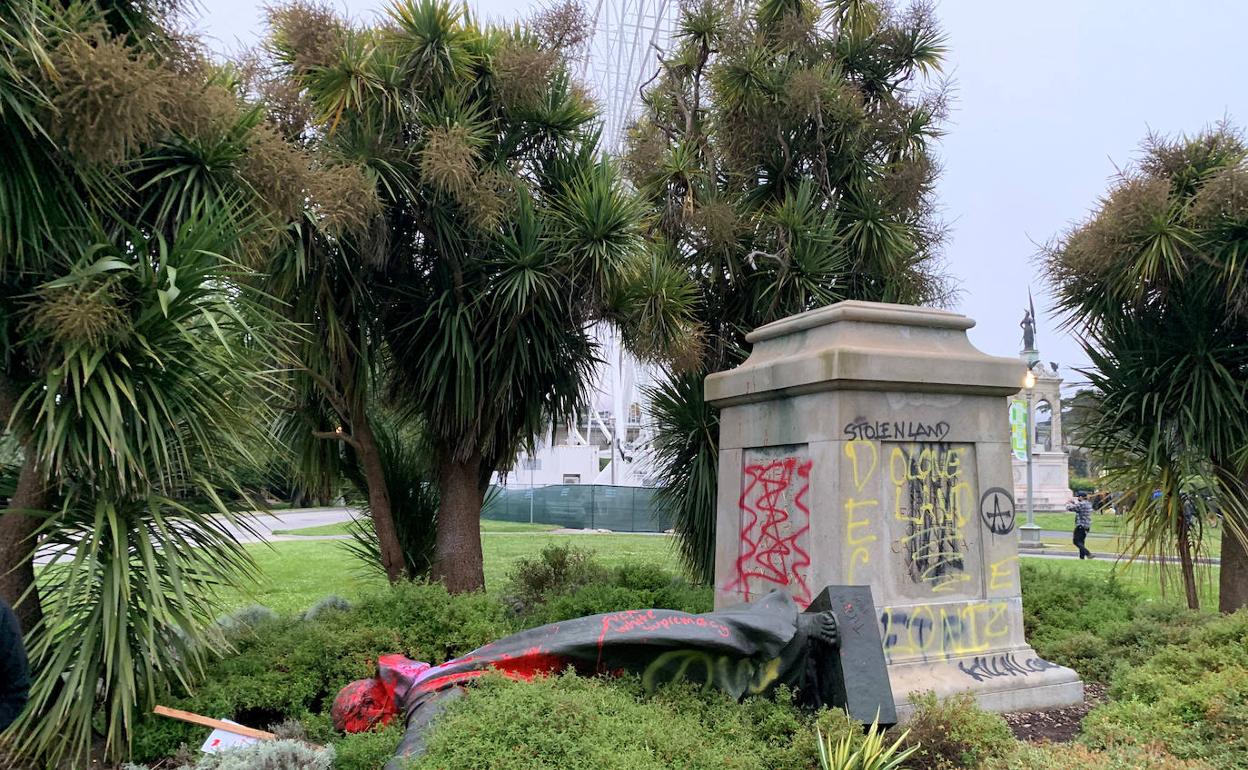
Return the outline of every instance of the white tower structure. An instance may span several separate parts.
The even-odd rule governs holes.
[[[649,444],[644,407],[644,389],[656,383],[657,371],[639,362],[622,349],[617,331],[603,324],[594,329],[603,363],[592,376],[590,408],[538,437],[535,453],[522,452],[513,473],[497,476],[494,482],[516,487],[573,484],[643,485]],[[641,108],[641,88],[659,72],[659,55],[667,50],[672,40],[679,0],[589,0],[592,35],[585,48],[578,75],[602,108],[603,129],[600,151],[617,152],[623,148],[627,127],[636,119]]]
[[[603,111],[602,150],[614,152],[622,148],[627,127],[636,116],[641,105],[640,89],[658,70],[658,53],[667,48],[672,37],[678,4],[676,0],[590,0],[593,33],[582,68],[581,77],[599,102]]]

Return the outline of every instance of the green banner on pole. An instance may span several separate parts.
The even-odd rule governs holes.
[[[1025,461],[1027,457],[1027,409],[1026,402],[1022,399],[1015,398],[1010,400],[1009,409],[1009,416],[1011,428],[1011,445],[1014,456],[1021,461]]]

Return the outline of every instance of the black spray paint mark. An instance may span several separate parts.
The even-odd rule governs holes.
[[[1025,677],[1051,669],[1060,668],[1057,664],[1038,658],[1030,658],[1020,662],[1011,654],[1001,654],[990,656],[976,656],[969,665],[963,661],[958,664],[959,669],[966,675],[978,682],[1009,676],[1021,676]]]
[[[1016,515],[1015,502],[1010,492],[1000,487],[993,487],[984,492],[980,500],[980,514],[982,519],[992,533],[998,535],[1007,535],[1015,529]]]
[[[964,538],[959,526],[961,499],[960,489],[964,483],[958,450],[951,450],[947,444],[925,443],[906,449],[907,479],[896,487],[898,513],[907,521],[907,531],[902,541],[906,551],[908,573],[914,582],[931,586],[933,590],[941,590],[965,579]]]
[[[861,418],[845,425],[843,432],[848,440],[889,440],[934,441],[942,440],[950,431],[950,426],[947,422],[927,423],[916,421],[869,421]]]

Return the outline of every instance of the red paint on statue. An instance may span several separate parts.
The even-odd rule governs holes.
[[[388,685],[379,678],[352,681],[339,692],[331,708],[331,720],[336,729],[348,733],[366,732],[378,726],[388,724],[398,713],[393,687]]]

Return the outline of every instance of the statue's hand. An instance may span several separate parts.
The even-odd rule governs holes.
[[[837,647],[839,643],[839,633],[834,613],[830,611],[823,611],[817,615],[811,631],[814,638],[831,647]]]

